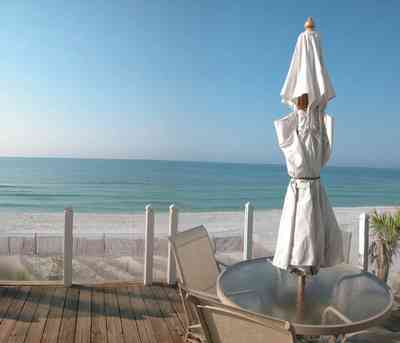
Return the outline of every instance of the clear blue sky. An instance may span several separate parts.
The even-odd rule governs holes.
[[[17,0],[1,2],[0,10],[0,103],[1,109],[0,156],[43,156],[109,158],[135,158],[280,163],[284,160],[277,146],[272,121],[288,111],[280,101],[279,95],[289,64],[295,41],[307,16],[313,16],[322,35],[326,61],[337,95],[327,109],[336,119],[335,146],[331,165],[360,165],[384,167],[400,167],[400,71],[400,1],[393,0],[381,1],[205,1],[122,1],[56,1]]]

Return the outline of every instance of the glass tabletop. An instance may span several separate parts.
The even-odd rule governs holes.
[[[352,332],[371,326],[389,314],[393,303],[392,294],[387,286],[370,273],[363,272],[352,266],[343,264],[330,268],[321,269],[318,275],[307,277],[301,315],[299,315],[299,305],[297,297],[298,275],[274,267],[265,257],[241,262],[225,270],[219,277],[217,287],[218,295],[223,302],[255,312],[291,322],[296,327],[298,334],[316,334],[315,327],[328,328],[317,333],[323,334]],[[330,331],[329,327],[339,329]]]

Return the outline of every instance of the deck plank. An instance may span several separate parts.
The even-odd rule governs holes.
[[[166,323],[168,328],[173,342],[178,343],[182,343],[183,341],[184,331],[180,324],[179,320],[176,316],[176,314],[168,299],[162,289],[158,286],[153,286],[149,288],[152,292],[153,298],[157,301],[160,308],[160,311]]]
[[[51,300],[49,313],[43,333],[41,343],[53,343],[57,341],[59,335],[59,331],[61,324],[64,306],[67,294],[67,289],[63,288],[57,288]]]
[[[29,329],[40,300],[40,299],[43,294],[43,290],[37,287],[34,287],[29,294],[20,313],[16,324],[10,334],[8,338],[7,342],[12,343],[23,343]]]
[[[180,325],[184,331],[185,329],[186,323],[186,319],[185,319],[183,307],[180,296],[179,295],[179,290],[169,287],[161,287],[162,290],[169,301],[176,314],[180,324]]]
[[[11,288],[2,288],[0,291],[1,291],[0,298],[1,296],[0,307],[0,323],[6,316],[8,312],[9,308],[14,300],[18,292],[18,288],[13,287]]]
[[[10,286],[0,287],[0,343],[51,343],[55,342],[86,343],[183,343],[183,326],[179,319],[179,315],[174,299],[174,290],[159,286],[144,287],[138,284],[126,283],[121,283],[119,287],[75,286],[67,288],[52,285],[22,286],[14,287]]]
[[[119,309],[117,299],[115,292],[113,288],[107,288],[104,290],[105,302],[105,307],[107,326],[107,334],[108,342],[124,342],[123,337],[121,321]]]
[[[76,343],[91,343],[91,297],[92,289],[85,287],[81,287],[79,297],[79,305],[77,317],[75,340]]]
[[[135,316],[141,341],[143,343],[158,343],[156,338],[149,320],[148,319],[149,317],[147,313],[147,309],[142,297],[140,290],[140,286],[134,285],[128,288],[130,297],[131,305],[135,312]]]
[[[136,321],[136,317],[133,309],[130,304],[130,299],[127,288],[123,288],[118,290],[117,295],[120,313],[123,333],[124,339],[125,337],[125,342],[139,343],[141,342],[139,333]]]
[[[31,324],[27,333],[26,338],[24,343],[35,343],[40,342],[48,317],[50,310],[50,305],[55,289],[53,288],[47,288],[43,290],[43,294],[39,302],[38,307],[35,313]]]
[[[107,343],[107,326],[105,313],[104,294],[102,288],[94,288],[92,294],[92,309],[91,313],[92,317],[91,336],[91,343]]]
[[[141,287],[141,291],[143,299],[146,305],[147,311],[152,328],[157,340],[157,342],[161,343],[165,343],[173,341],[172,337],[170,333],[167,325],[161,312],[158,302],[153,298],[154,296],[151,291],[150,286],[144,286],[146,287]]]
[[[76,323],[77,312],[79,300],[79,287],[73,287],[68,289],[64,305],[64,309],[62,318],[58,340],[59,343],[71,343],[71,337],[73,341],[75,335]]]
[[[23,307],[27,297],[28,297],[31,289],[30,287],[24,287],[17,289],[17,293],[10,306],[8,309],[7,313],[4,318],[0,324],[0,342],[6,342],[14,329],[18,319],[20,313]]]

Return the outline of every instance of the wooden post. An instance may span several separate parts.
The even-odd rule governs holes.
[[[359,266],[362,270],[363,271],[367,272],[368,270],[368,258],[369,236],[369,218],[368,214],[364,213],[362,213],[359,218],[359,243],[358,250]]]
[[[247,260],[252,258],[253,240],[253,225],[254,211],[254,207],[249,203],[251,202],[247,202],[245,205],[244,231],[243,238],[243,260]]]
[[[171,242],[168,240],[168,249],[167,280],[168,285],[174,285],[176,282],[176,265]],[[178,210],[173,203],[169,208],[169,239],[174,240],[176,235],[178,227]]]
[[[64,287],[72,287],[72,268],[73,246],[73,212],[72,208],[65,208],[65,215],[64,238]]]
[[[33,245],[34,245],[33,247],[34,251],[34,255],[37,256],[38,254],[37,234],[35,231],[34,236],[34,240]]]
[[[145,209],[146,211],[145,244],[144,268],[144,285],[151,285],[153,278],[153,260],[154,238],[154,212],[151,205],[147,205]]]

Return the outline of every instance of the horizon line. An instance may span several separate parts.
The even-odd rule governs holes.
[[[101,157],[82,157],[60,156],[4,156],[0,155],[0,159],[56,159],[77,160],[110,161],[142,161],[165,162],[175,162],[198,163],[222,164],[251,165],[269,165],[286,167],[286,164],[282,163],[274,162],[251,162],[229,161],[196,160],[175,160],[163,159],[141,158],[123,158]],[[365,165],[350,165],[346,164],[340,165],[335,164],[326,166],[326,167],[331,168],[354,168],[375,169],[398,170],[400,169],[400,167],[373,167]]]

